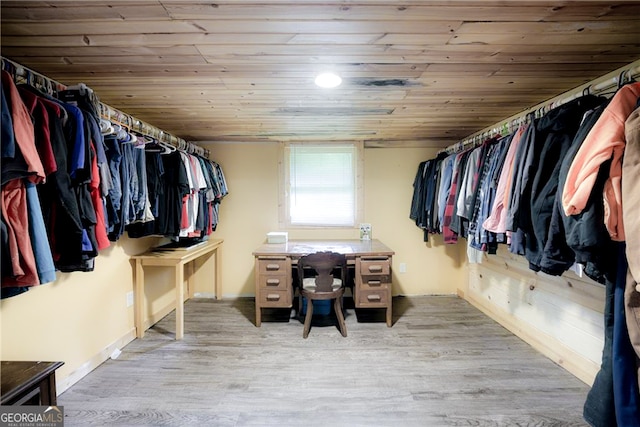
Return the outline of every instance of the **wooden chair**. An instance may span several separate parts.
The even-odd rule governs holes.
[[[344,287],[346,283],[346,260],[345,255],[328,251],[326,252],[318,252],[301,257],[298,261],[298,275],[300,295],[300,307],[302,304],[302,298],[306,298],[307,302],[303,333],[303,338],[307,338],[309,333],[313,312],[313,300],[334,300],[334,310],[338,321],[338,325],[342,336],[347,337],[347,332],[342,307],[342,297],[344,293]],[[333,272],[336,269],[340,269],[340,278],[333,278]],[[305,268],[308,276],[309,269],[315,272],[313,277],[305,277]]]

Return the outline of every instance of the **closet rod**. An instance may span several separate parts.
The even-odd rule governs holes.
[[[101,118],[108,120],[124,126],[130,130],[145,136],[151,137],[174,146],[179,149],[190,153],[194,153],[209,159],[210,152],[209,150],[163,131],[156,127],[137,119],[132,116],[106,104],[99,102]],[[24,78],[29,85],[39,84],[52,95],[54,91],[61,91],[75,86],[67,86],[22,65],[12,60],[2,56],[2,69],[7,69],[6,65],[9,64],[13,67],[16,76],[20,76]],[[93,91],[89,87],[82,83],[78,86],[84,87],[88,90]],[[31,79],[42,80],[42,82],[34,81]]]
[[[190,153],[194,153],[206,158],[209,158],[210,151],[191,142],[187,142],[183,139],[163,131],[126,113],[100,102],[101,116],[105,119],[119,124],[124,126],[130,130],[156,139],[159,141],[171,144],[179,149]]]
[[[525,110],[498,123],[474,133],[460,141],[445,148],[438,152],[450,154],[459,152],[471,146],[474,146],[494,136],[501,135],[505,135],[512,132],[519,126],[527,121],[530,114],[534,114],[537,118],[556,107],[557,107],[586,94],[597,94],[607,92],[613,88],[617,88],[621,83],[625,83],[630,81],[636,77],[640,76],[640,60],[636,60],[627,66],[620,68],[590,82],[568,91]]]

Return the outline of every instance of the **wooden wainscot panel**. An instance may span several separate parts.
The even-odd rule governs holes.
[[[581,278],[570,272],[561,277],[554,277],[529,270],[525,258],[510,254],[505,250],[497,254],[484,257],[483,263],[470,265],[467,300],[521,338],[585,382],[591,384],[599,368],[603,344],[603,329],[604,287],[586,278]]]

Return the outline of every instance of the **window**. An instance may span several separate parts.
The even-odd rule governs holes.
[[[281,226],[286,227],[306,226],[319,227],[352,227],[359,222],[361,207],[361,174],[362,144],[338,144],[320,143],[316,144],[298,143],[284,143],[281,177],[283,186],[281,193],[284,199],[281,205]]]

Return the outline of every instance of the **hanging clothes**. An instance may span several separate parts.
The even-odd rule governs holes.
[[[56,267],[64,271],[73,271],[83,264],[82,256],[83,227],[81,221],[78,203],[68,169],[68,159],[69,153],[65,136],[65,122],[68,123],[67,111],[58,103],[53,101],[45,94],[30,86],[21,85],[22,94],[26,95],[27,90],[38,97],[38,102],[44,106],[48,116],[49,137],[56,166],[56,170],[49,174],[45,183],[37,186],[42,212],[53,257]]]
[[[636,238],[640,235],[640,195],[636,189],[640,180],[640,104],[637,107],[625,122],[625,129],[626,145],[622,170],[622,181],[621,185],[623,205],[622,203],[623,220],[628,238],[626,245],[626,258],[628,262],[628,267],[624,297],[626,321],[631,343],[636,353],[636,373],[640,372],[640,239]]]
[[[471,218],[477,184],[479,175],[484,157],[484,153],[486,149],[486,144],[483,144],[482,146],[472,150],[468,156],[458,193],[456,203],[456,215],[463,220],[466,225],[470,219]],[[463,225],[459,230],[459,234],[466,237],[467,233],[467,226]]]
[[[28,212],[25,183],[19,179],[15,179],[4,184],[2,188],[1,211],[3,219],[7,225],[8,233],[8,252],[11,257],[11,269],[3,272],[2,287],[35,286],[40,284],[38,277],[35,257],[31,242],[29,230]]]
[[[99,126],[99,115],[95,97],[92,91],[82,88],[78,89],[70,89],[59,92],[60,99],[71,106],[76,107],[73,110],[78,122],[74,147],[74,152],[85,153],[81,161],[78,153],[79,167],[72,176],[76,178],[77,188],[80,194],[82,212],[86,212],[83,219],[96,255],[98,251],[111,246],[106,230],[105,205],[104,196],[100,188],[102,176],[106,174],[105,168],[108,168],[104,151],[104,141]],[[104,182],[102,187],[108,190],[109,183]],[[78,144],[82,148],[75,148]],[[99,169],[103,169],[102,174]]]
[[[526,244],[526,257],[529,262],[529,268],[534,271],[540,271],[540,266],[546,242],[557,190],[560,165],[578,130],[585,113],[601,104],[601,98],[591,95],[586,95],[553,109],[537,122],[534,145],[541,147],[536,166],[532,168],[533,176],[531,184],[529,203],[530,221],[522,227],[525,234]]]
[[[115,140],[111,137],[107,139],[107,157],[109,160],[109,166],[113,184],[111,196],[113,205],[115,212],[110,226],[109,239],[116,242],[124,233],[126,226],[135,220],[136,207],[141,195],[138,172],[135,165],[139,163],[135,157],[139,155],[132,143],[132,136],[122,128],[118,127],[115,134]]]
[[[561,199],[568,171],[575,156],[585,138],[595,124],[606,107],[608,101],[604,100],[602,104],[587,112],[567,152],[561,162],[558,177],[558,184],[546,242],[540,266],[542,271],[551,275],[560,275],[571,267],[575,262],[584,266],[584,273],[592,279],[600,283],[605,284],[604,272],[610,260],[607,248],[611,242],[605,227],[603,206],[597,189],[602,190],[606,176],[604,172],[606,168],[602,168],[594,186],[594,192],[583,213],[577,216],[568,216],[563,212]]]
[[[459,226],[459,218],[456,214],[456,202],[458,195],[458,190],[462,181],[463,172],[470,151],[465,151],[456,155],[453,167],[454,172],[452,177],[451,184],[445,207],[443,226],[442,225],[444,243],[449,244],[457,243]]]
[[[424,209],[424,198],[423,200],[424,191],[423,187],[426,184],[424,178],[427,166],[428,166],[430,161],[424,161],[419,164],[413,183],[413,190],[409,218],[414,221],[419,228],[424,228],[424,221],[421,216],[421,214]]]
[[[616,427],[616,423],[615,404],[613,390],[613,351],[612,351],[614,328],[614,299],[615,287],[614,278],[609,274],[606,275],[604,316],[604,342],[601,359],[600,368],[595,377],[592,385],[587,395],[583,408],[583,417],[592,427]]]
[[[453,174],[456,155],[452,154],[445,158],[442,163],[437,196],[438,204],[437,214],[438,218],[438,231],[443,234],[445,212],[450,191]]]
[[[26,190],[27,209],[29,225],[29,235],[33,250],[38,278],[40,284],[50,283],[56,280],[55,268],[51,250],[48,240],[41,237],[47,235],[37,190],[34,183],[29,182],[25,182]]]
[[[482,252],[488,252],[493,254],[497,251],[498,236],[483,227],[483,223],[488,216],[495,198],[498,178],[504,163],[508,147],[512,139],[513,135],[509,135],[491,143],[486,153],[486,158],[483,165],[478,186],[474,198],[474,207],[469,229],[469,246]]]
[[[609,176],[606,182],[603,197],[605,205],[605,222],[612,239],[616,241],[625,241],[624,229],[622,221],[621,195],[620,182],[622,171],[622,157],[624,150],[624,124],[635,107],[640,94],[640,83],[631,83],[618,90],[598,121],[585,140],[573,161],[567,177],[562,199],[564,211],[568,215],[575,215],[581,213],[591,193],[601,164],[610,159]]]
[[[104,135],[105,147],[105,152],[112,184],[108,191],[108,195],[106,207],[108,214],[108,218],[107,227],[108,237],[111,241],[115,241],[120,235],[119,233],[121,220],[120,215],[122,207],[122,201],[123,191],[121,170],[122,158],[122,153],[118,139],[112,126],[110,131],[115,133],[108,133]]]
[[[2,287],[26,287],[39,285],[35,255],[31,242],[29,228],[27,194],[25,182],[36,184],[45,181],[45,172],[36,148],[34,127],[29,113],[20,96],[17,88],[8,72],[2,70],[2,85],[6,103],[9,109],[14,140],[2,140],[2,153],[13,154],[13,157],[3,157],[1,201],[1,209],[2,219],[6,229],[6,246],[1,249],[9,254],[10,269],[2,271]],[[3,125],[9,124],[5,118]]]
[[[145,146],[151,140],[128,133],[100,118],[101,107],[94,92],[82,84],[59,92],[55,98],[28,84],[16,85],[11,74],[2,69],[0,92],[2,103],[1,151],[2,155],[2,185],[0,203],[0,253],[2,260],[2,299],[18,295],[35,286],[56,280],[56,272],[92,271],[99,251],[107,247],[132,225],[152,223],[152,233],[157,234],[156,217],[164,219],[162,235],[177,239],[180,231],[182,196],[187,175],[184,169],[186,164],[194,183],[189,218],[190,229],[188,237],[202,237],[214,231],[219,221],[219,205],[228,190],[220,164],[185,154],[186,163],[182,164],[178,151],[173,157],[178,163],[167,160],[168,167],[180,165],[172,176],[165,176],[165,163],[158,153],[146,153]]]
[[[162,156],[163,166],[165,173],[163,177],[163,182],[164,192],[160,198],[160,210],[157,220],[157,230],[159,234],[167,236],[178,236],[180,232],[182,220],[182,214],[183,198],[190,193],[189,183],[186,170],[180,154],[178,151]]]
[[[491,212],[482,225],[487,230],[497,234],[503,233],[506,234],[506,220],[507,210],[511,189],[511,177],[513,174],[513,168],[516,152],[519,146],[526,128],[526,126],[521,126],[516,132],[511,140],[500,174],[499,180],[496,188],[495,201],[492,206]]]
[[[57,166],[54,155],[50,137],[49,122],[49,116],[42,100],[37,96],[23,86],[19,86],[18,92],[27,110],[31,116],[32,121],[34,125],[34,135],[37,152],[43,166],[45,176],[48,176],[57,170]]]
[[[35,138],[34,127],[29,113],[21,98],[17,88],[8,72],[2,69],[2,82],[3,90],[11,116],[11,122],[13,130],[14,139],[2,142],[16,148],[6,148],[1,151],[15,152],[15,158],[7,157],[3,164],[3,176],[8,174],[15,168],[16,175],[8,179],[23,177],[36,184],[45,180],[45,172],[35,144]]]
[[[221,165],[212,161],[206,161],[205,164],[213,185],[212,191],[213,191],[214,198],[209,207],[210,218],[210,227],[212,231],[215,231],[219,222],[219,208],[222,200],[229,192],[226,180]]]

